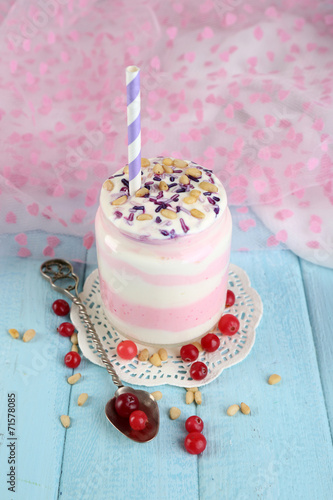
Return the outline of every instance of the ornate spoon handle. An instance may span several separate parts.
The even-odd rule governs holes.
[[[70,262],[60,259],[54,259],[44,262],[41,266],[41,273],[43,277],[49,281],[54,289],[68,297],[79,309],[79,314],[87,329],[87,331],[94,343],[97,351],[101,356],[101,360],[102,360],[115,385],[121,388],[123,385],[108,357],[98,336],[94,326],[91,321],[84,305],[78,295],[77,287],[79,280],[78,276],[73,272],[73,268]],[[56,285],[56,281],[62,280],[63,287]],[[75,295],[70,292],[74,291]]]

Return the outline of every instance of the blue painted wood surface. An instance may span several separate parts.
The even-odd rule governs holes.
[[[333,414],[332,366],[333,358],[333,272],[301,261],[288,251],[262,251],[250,253],[233,253],[232,262],[244,268],[263,299],[264,314],[253,350],[246,360],[224,372],[218,379],[203,389],[203,404],[198,407],[185,405],[185,391],[181,388],[162,386],[163,398],[159,403],[161,415],[161,429],[157,439],[145,445],[135,444],[124,438],[107,423],[104,414],[104,404],[115,391],[111,379],[105,370],[83,360],[79,368],[82,378],[75,386],[69,386],[65,380],[73,372],[64,366],[63,357],[69,349],[69,340],[58,335],[55,330],[60,321],[51,311],[51,305],[57,296],[39,276],[40,262],[13,258],[0,262],[1,283],[0,292],[1,313],[0,318],[1,351],[0,376],[1,413],[0,418],[0,443],[0,499],[27,500],[144,499],[148,498],[173,499],[238,499],[331,499],[333,488],[332,418]],[[11,494],[7,491],[6,402],[7,392],[17,393],[17,493]],[[183,450],[184,422],[194,412],[203,417],[208,445],[204,454],[198,457],[189,455]],[[6,331],[13,326],[22,332],[29,328],[36,328],[36,337],[29,343],[13,340]],[[239,414],[232,418],[226,415],[227,406],[244,401],[252,408],[250,417]],[[80,245],[74,239],[66,241],[78,261],[86,258]],[[169,420],[168,411],[171,406],[178,406],[183,412],[177,421]],[[268,386],[267,379],[271,373],[278,373],[283,377],[280,385]],[[66,431],[58,421],[61,414],[70,414],[72,423]],[[81,266],[76,267],[82,281],[95,265]],[[77,407],[77,396],[86,391],[90,396],[85,406]],[[94,252],[89,250],[89,261],[94,262]]]

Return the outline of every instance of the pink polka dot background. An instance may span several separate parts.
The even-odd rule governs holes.
[[[162,155],[189,158],[213,170],[225,185],[232,209],[235,229],[234,250],[248,250],[254,248],[290,248],[300,256],[322,265],[333,267],[333,122],[332,103],[333,67],[333,2],[306,0],[273,2],[262,0],[247,2],[240,0],[170,1],[150,0],[124,1],[70,0],[18,1],[0,0],[0,119],[1,141],[0,183],[1,197],[0,213],[1,233],[8,243],[1,245],[1,254],[16,252],[20,257],[34,256],[35,249],[30,248],[29,237],[36,230],[46,230],[45,245],[39,252],[47,257],[61,255],[61,237],[66,234],[80,237],[84,247],[89,250],[94,243],[94,220],[101,185],[105,178],[127,162],[125,67],[133,63],[141,67],[142,101],[142,155],[148,157]]]

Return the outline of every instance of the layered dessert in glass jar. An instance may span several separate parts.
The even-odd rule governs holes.
[[[211,171],[189,160],[157,157],[150,159],[142,159],[141,187],[133,196],[129,196],[128,165],[121,169],[104,182],[101,192],[100,203],[95,222],[98,263],[101,295],[105,312],[113,327],[122,335],[140,343],[162,345],[174,345],[188,343],[209,332],[219,320],[224,310],[227,287],[232,225],[226,194],[221,182]]]

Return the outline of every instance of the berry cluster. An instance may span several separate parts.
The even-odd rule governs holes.
[[[69,304],[63,299],[58,299],[52,304],[52,308],[55,314],[61,317],[65,316],[69,314],[70,310]],[[74,351],[69,351],[64,358],[64,362],[66,366],[73,369],[78,367],[81,362],[81,357],[78,352]],[[73,324],[69,322],[64,322],[59,325],[57,330],[61,336],[66,337],[72,337],[75,331],[75,328]]]
[[[123,393],[116,398],[115,405],[115,409],[118,415],[123,418],[129,418],[129,424],[132,429],[139,431],[143,430],[146,426],[148,422],[148,418],[146,414],[141,410],[139,410],[139,400],[134,394],[130,393]]]
[[[203,427],[204,429],[204,424],[201,418],[195,415],[188,418],[185,423],[185,427],[188,434],[185,439],[184,443],[186,451],[191,454],[196,455],[200,454],[205,450],[207,442],[205,437],[202,433]]]

